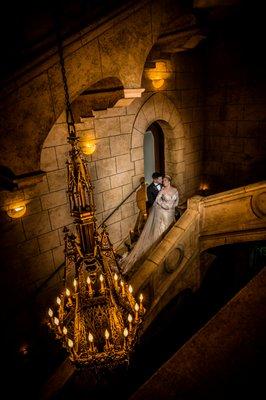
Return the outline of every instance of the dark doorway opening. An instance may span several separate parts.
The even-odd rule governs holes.
[[[163,174],[165,173],[165,167],[164,144],[164,135],[162,129],[158,123],[159,122],[155,122],[150,125],[146,131],[144,138],[144,168],[145,178],[146,182],[150,183],[152,179],[151,177],[153,172],[157,171]]]

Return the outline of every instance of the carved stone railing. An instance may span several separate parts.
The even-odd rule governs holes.
[[[130,282],[136,291],[143,291],[149,304],[144,329],[148,326],[164,306],[179,293],[188,288],[195,290],[199,287],[201,282],[200,265],[200,254],[209,248],[231,243],[261,240],[266,239],[266,181],[265,181],[206,197],[196,196],[189,199],[187,210],[171,229],[158,246],[132,276]]]

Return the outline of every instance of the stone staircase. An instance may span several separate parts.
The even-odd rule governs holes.
[[[156,249],[152,252],[137,270],[131,270],[129,278],[131,284],[136,292],[143,292],[150,306],[145,321],[145,330],[163,308],[179,293],[186,289],[196,290],[200,287],[203,276],[201,269],[201,258],[204,252],[210,248],[227,244],[261,240],[266,240],[266,210],[265,205],[266,181],[257,183],[205,197],[195,196],[188,200],[188,207],[185,212],[163,239]]]

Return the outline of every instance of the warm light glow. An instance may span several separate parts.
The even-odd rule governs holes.
[[[138,313],[139,309],[139,307],[138,303],[136,303],[134,309],[135,307],[135,321],[138,321],[139,317]]]
[[[114,284],[116,289],[118,290],[118,276],[115,272],[114,277]]]
[[[102,274],[101,273],[99,278],[100,282],[100,293],[103,294],[105,293],[105,289],[103,281],[104,281],[104,278]]]
[[[56,317],[54,317],[54,321],[55,325],[57,325],[58,327],[59,323],[59,319]]]
[[[88,275],[86,282],[87,282],[89,295],[92,296],[93,294],[92,286],[91,284],[91,280],[89,276]],[[102,289],[102,281],[101,283],[101,291]]]
[[[124,283],[121,279],[120,285],[121,283],[121,290],[122,296],[125,296],[125,290]]]
[[[125,338],[126,337],[128,336],[128,330],[126,327],[123,332]]]
[[[90,333],[89,332],[88,338],[91,343],[93,342],[93,338],[94,339],[92,334]]]
[[[130,293],[132,294],[133,292],[133,288],[130,284],[128,288]]]
[[[68,296],[70,296],[70,291],[67,287],[66,290],[66,296],[70,297]]]
[[[108,341],[110,335],[107,329],[105,331],[105,337]]]
[[[20,353],[25,356],[27,355],[29,351],[29,347],[28,344],[25,344],[21,346],[19,350]]]
[[[56,300],[56,301],[59,306],[60,306],[61,302],[61,300],[58,296]]]
[[[62,332],[63,330],[63,334],[66,335],[67,335],[67,329],[64,325]]]
[[[71,339],[68,339],[68,346],[71,348],[73,348],[74,343],[73,342]]]
[[[133,319],[132,315],[130,313],[128,316],[128,322],[131,323]]]
[[[140,302],[144,301],[143,300],[143,294],[141,293],[139,297]]]
[[[154,88],[158,89],[162,87],[164,84],[165,80],[163,79],[155,79],[151,81],[153,82],[152,83],[154,87]]]
[[[161,88],[165,83],[165,81],[169,78],[170,74],[169,69],[168,71],[167,63],[164,61],[156,61],[156,66],[157,67],[146,70],[146,74],[147,78],[151,80],[153,87],[157,89]]]
[[[21,204],[19,205],[14,205],[10,208],[7,211],[8,216],[12,218],[12,219],[21,218],[26,212],[26,206],[25,204]]]
[[[205,191],[209,189],[209,185],[206,183],[201,183],[200,186],[200,190]]]
[[[77,281],[78,280],[74,279],[73,284],[76,290],[77,286]]]
[[[87,142],[81,142],[81,144],[82,150],[84,154],[89,155],[93,154],[96,149],[96,144],[94,142],[90,141],[85,141]]]
[[[163,72],[165,72],[167,70],[167,66],[165,61],[156,61],[156,70]]]
[[[53,315],[53,312],[51,308],[49,308],[48,313],[48,314],[52,319]]]

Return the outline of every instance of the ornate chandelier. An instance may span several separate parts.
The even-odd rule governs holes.
[[[128,362],[135,343],[145,310],[143,304],[143,296],[140,294],[138,303],[133,296],[131,286],[124,282],[120,274],[116,257],[105,226],[100,233],[96,226],[95,209],[92,186],[86,161],[78,145],[78,138],[76,134],[74,120],[70,104],[61,43],[59,43],[59,52],[65,91],[67,124],[69,136],[68,141],[71,147],[67,163],[68,181],[68,192],[71,216],[73,216],[76,229],[76,234],[71,233],[68,228],[64,227],[65,257],[65,265],[63,283],[63,288],[56,299],[54,306],[48,309],[47,323],[55,336],[67,350],[71,361],[78,367],[91,367],[97,370],[101,368],[111,368]]]
[[[77,145],[77,138],[68,138],[71,145],[70,158],[67,163],[68,175],[68,192],[71,212],[76,226],[76,236],[64,227],[65,255],[64,287],[56,300],[56,308],[48,308],[48,324],[62,344],[70,352],[70,358],[77,366],[108,367],[113,367],[129,360],[129,356],[136,341],[138,329],[145,311],[143,305],[143,295],[139,295],[139,303],[135,301],[132,292],[132,287],[122,280],[118,268],[114,251],[105,227],[101,233],[97,232],[92,187],[86,163]]]

